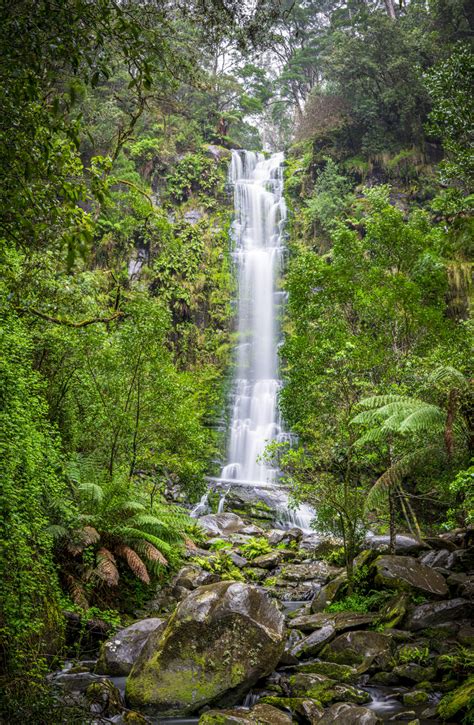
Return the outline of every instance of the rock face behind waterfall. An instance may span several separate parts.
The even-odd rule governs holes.
[[[126,696],[129,704],[149,711],[183,715],[195,712],[207,704],[234,705],[263,676],[268,675],[276,666],[284,647],[284,618],[265,592],[249,584],[225,581],[199,588],[189,595],[177,608],[165,631],[149,638],[127,681]]]

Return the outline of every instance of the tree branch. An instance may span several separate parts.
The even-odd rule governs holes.
[[[26,308],[16,307],[17,311],[21,313],[32,314],[54,324],[77,328],[82,328],[94,324],[100,323],[107,324],[115,320],[125,317],[125,313],[121,311],[118,311],[109,317],[97,317],[76,322],[71,320],[54,317],[33,308]]]

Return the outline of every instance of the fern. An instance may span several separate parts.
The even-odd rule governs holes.
[[[139,556],[131,547],[124,545],[118,545],[116,549],[117,554],[123,558],[127,563],[131,570],[143,583],[148,584],[150,583],[150,578],[145,564]]]
[[[379,477],[366,496],[365,507],[366,510],[379,507],[385,501],[388,491],[401,483],[404,477],[412,470],[414,466],[419,464],[426,460],[430,460],[435,455],[439,455],[439,447],[435,445],[431,445],[407,454],[391,466]]]

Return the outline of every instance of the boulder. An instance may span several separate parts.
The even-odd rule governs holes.
[[[403,704],[408,707],[412,707],[416,706],[423,705],[429,702],[429,695],[426,691],[422,690],[416,690],[404,693],[402,697]]]
[[[384,604],[379,613],[378,618],[381,624],[387,629],[395,628],[403,619],[406,613],[410,600],[409,592],[401,591]]]
[[[432,602],[416,606],[412,611],[407,622],[407,628],[414,631],[440,624],[449,623],[457,619],[468,619],[472,611],[472,605],[468,600],[461,598],[457,598],[449,600]]]
[[[364,631],[349,631],[342,634],[323,648],[320,654],[321,659],[341,664],[354,665],[362,672],[370,669],[385,669],[390,659],[392,646],[390,637],[376,632]]]
[[[241,532],[246,526],[243,520],[238,515],[228,512],[230,513],[210,514],[198,518],[198,523],[205,531],[213,536],[217,536],[225,534],[233,534]]]
[[[198,725],[291,725],[293,721],[290,715],[271,705],[259,703],[249,710],[241,709],[237,708],[232,710],[210,710],[201,715]]]
[[[395,554],[417,554],[430,548],[428,544],[413,537],[404,535],[396,535],[395,540]],[[368,535],[365,540],[365,546],[370,549],[373,549],[382,553],[389,552],[390,544],[390,538],[388,535],[372,536]]]
[[[358,704],[363,704],[371,700],[370,695],[366,692],[358,688],[351,685],[338,683],[334,680],[325,676],[316,674],[297,673],[289,678],[289,683],[291,694],[297,697],[308,697],[326,705],[339,701],[344,702],[352,702]]]
[[[303,564],[289,564],[285,566],[281,574],[281,578],[290,581],[313,581],[315,580],[323,584],[327,582],[330,577],[339,574],[340,570],[332,567],[323,561],[322,561]]]
[[[311,603],[311,612],[321,612],[330,604],[335,600],[338,595],[342,593],[347,586],[347,576],[346,572],[342,572],[342,573],[319,590],[314,597]]]
[[[172,591],[181,592],[182,589],[189,591],[196,589],[197,587],[213,583],[219,580],[219,576],[210,572],[206,571],[197,565],[188,565],[181,568],[171,583]]]
[[[359,678],[359,674],[355,668],[345,665],[318,660],[313,662],[298,665],[297,670],[304,673],[320,674],[340,682],[354,682]]]
[[[130,704],[146,711],[185,715],[196,712],[205,705],[227,706],[236,704],[258,679],[271,673],[277,665],[284,647],[284,618],[266,593],[257,587],[240,582],[225,581],[195,589],[176,609],[166,629],[159,637],[150,636],[126,683],[126,697]]]
[[[166,620],[158,618],[148,618],[136,622],[128,627],[117,632],[114,636],[102,645],[95,672],[117,676],[124,676],[128,675],[139,656],[149,636],[154,632],[162,632],[166,625]]]
[[[318,612],[313,614],[296,617],[290,621],[288,626],[291,628],[296,628],[304,632],[307,631],[311,632],[317,629],[331,624],[337,632],[341,631],[360,628],[372,623],[377,616],[374,614],[362,614],[349,612],[331,613]]]
[[[319,725],[331,725],[335,724],[354,725],[380,725],[382,721],[375,712],[367,708],[347,703],[336,703],[326,710],[321,719],[317,721]]]
[[[313,699],[301,697],[285,697],[265,696],[261,698],[260,703],[270,704],[277,708],[288,710],[297,715],[297,721],[301,720],[298,716],[299,714],[305,723],[308,722],[312,725],[318,723],[323,714],[323,710],[322,705]]]
[[[317,630],[297,643],[291,650],[291,654],[296,658],[305,657],[309,657],[317,654],[321,650],[324,645],[334,638],[336,631],[332,625],[327,625]]]
[[[382,555],[375,560],[374,565],[376,572],[375,581],[383,587],[399,589],[415,589],[424,593],[444,598],[449,593],[445,578],[438,572],[423,564],[413,557],[403,556]]]
[[[440,549],[436,550],[432,550],[425,553],[420,556],[420,561],[424,564],[433,568],[439,567],[442,568],[450,568],[449,565],[450,557],[452,553],[447,549]]]
[[[434,679],[436,672],[435,667],[425,667],[414,662],[395,666],[392,672],[399,678],[419,683],[429,681]]]
[[[267,569],[272,569],[276,568],[279,564],[281,560],[282,556],[280,551],[271,551],[271,552],[261,555],[251,561],[252,567],[262,568]]]

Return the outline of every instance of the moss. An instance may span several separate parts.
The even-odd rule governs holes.
[[[403,704],[406,706],[414,706],[426,704],[429,700],[429,696],[428,693],[422,690],[416,690],[411,692],[405,693],[403,696]]]
[[[305,673],[310,673],[321,674],[340,682],[348,682],[355,681],[359,676],[356,670],[349,666],[335,663],[323,662],[315,662],[298,666],[298,671]]]
[[[450,719],[462,711],[466,711],[466,722],[470,722],[474,721],[474,676],[472,676],[458,688],[449,694],[444,696],[440,702],[438,708],[438,714],[445,720]]]

